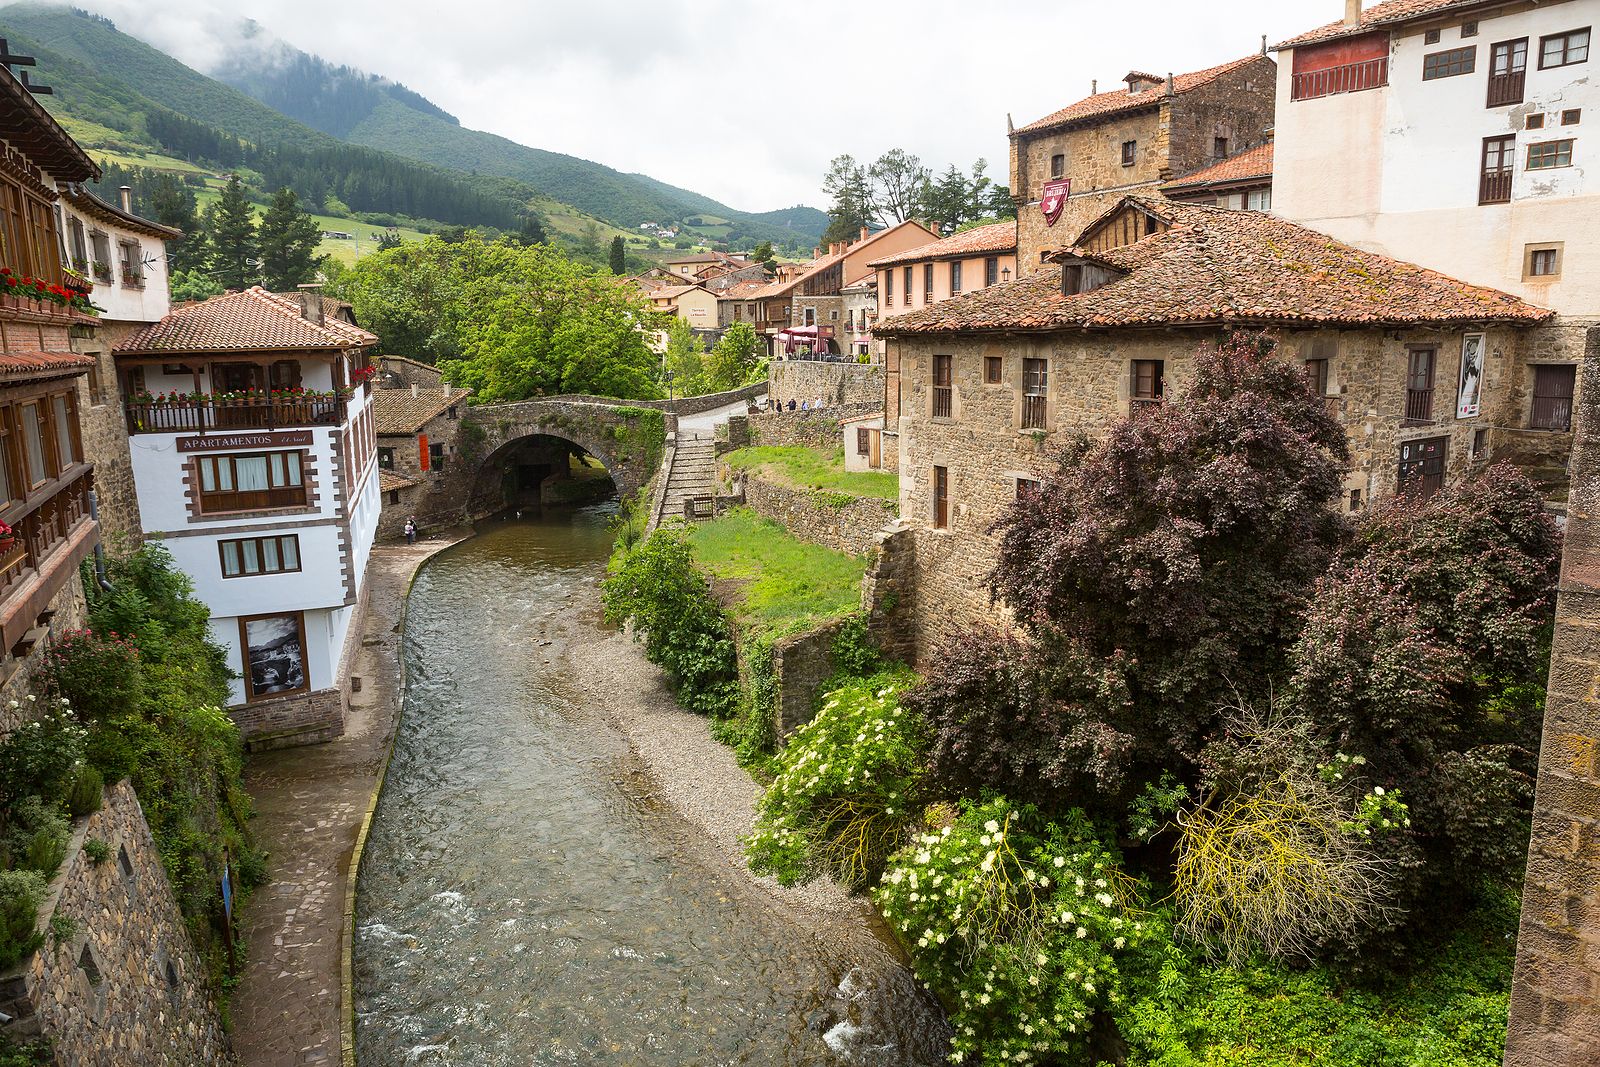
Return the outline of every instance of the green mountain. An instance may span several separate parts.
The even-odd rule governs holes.
[[[260,30],[249,22],[242,27],[240,51],[221,64],[217,81],[118,30],[110,20],[69,8],[26,3],[0,9],[0,26],[57,57],[65,57],[92,71],[105,72],[143,98],[201,124],[258,144],[358,145],[452,171],[510,180],[498,192],[528,190],[630,232],[646,221],[664,222],[703,218],[708,225],[687,227],[705,236],[742,242],[814,243],[827,223],[824,213],[804,206],[763,213],[741,212],[703,195],[576,157],[525,146],[498,136],[461,127],[454,117],[402,85],[301,52],[281,42],[251,40]],[[97,96],[104,111],[79,117],[136,133],[138,105]],[[79,92],[79,69],[65,77],[50,66],[45,71]]]

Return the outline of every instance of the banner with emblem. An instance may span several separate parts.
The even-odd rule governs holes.
[[[1059,179],[1045,183],[1040,204],[1041,211],[1048,225],[1053,227],[1062,215],[1070,190],[1070,179]]]

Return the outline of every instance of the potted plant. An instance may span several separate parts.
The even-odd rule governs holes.
[[[94,277],[99,281],[108,282],[112,281],[112,269],[110,265],[106,263],[98,261],[94,261],[91,265],[91,269]]]
[[[16,532],[10,524],[0,520],[0,555],[9,552],[14,546],[16,542]]]

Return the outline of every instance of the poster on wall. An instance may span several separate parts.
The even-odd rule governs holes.
[[[1048,226],[1054,226],[1061,216],[1070,192],[1070,179],[1061,179],[1048,182],[1044,185],[1040,205],[1041,210]]]
[[[1457,419],[1476,417],[1480,411],[1480,401],[1484,364],[1484,334],[1476,333],[1464,335],[1460,364],[1460,379],[1458,388]]]
[[[257,697],[297,691],[308,687],[304,660],[302,620],[298,613],[245,619],[243,623],[246,664],[252,697]]]

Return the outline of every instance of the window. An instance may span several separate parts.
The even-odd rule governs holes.
[[[1158,404],[1162,401],[1164,389],[1164,360],[1134,360],[1131,364],[1130,396],[1135,409],[1141,406]]]
[[[893,270],[883,271],[883,291],[885,302],[885,306],[892,306],[894,294],[894,274]]]
[[[871,433],[869,428],[865,427],[858,427],[856,430],[856,454],[859,456],[870,456],[870,451]]]
[[[1423,80],[1434,80],[1473,73],[1475,69],[1476,46],[1468,46],[1424,55]]]
[[[218,544],[223,578],[230,578],[268,574],[296,572],[301,570],[298,537],[293,534],[222,541]]]
[[[1463,22],[1459,35],[1463,38],[1468,38],[1477,36],[1478,32],[1478,22],[1474,20]]]
[[[393,470],[395,461],[395,451],[393,447],[386,447],[380,446],[377,450],[379,468],[383,470]]]
[[[1134,165],[1136,157],[1137,144],[1136,140],[1123,141],[1121,147],[1121,159],[1122,165],[1126,167]]]
[[[1315,396],[1327,396],[1329,369],[1329,361],[1325,358],[1311,358],[1304,361],[1305,372],[1308,385]]]
[[[1540,68],[1543,69],[1586,62],[1588,55],[1590,32],[1589,27],[1560,34],[1542,37],[1540,43]]]
[[[1575,125],[1579,123],[1581,118],[1581,109],[1567,109],[1562,111],[1561,116],[1561,123],[1563,126],[1570,125]]]
[[[1448,449],[1449,437],[1435,437],[1416,441],[1405,442],[1400,445],[1400,460],[1397,479],[1397,485],[1399,489],[1426,497],[1438,492],[1444,485],[1444,464]]]
[[[1271,207],[1271,188],[1266,188],[1255,190],[1250,190],[1245,195],[1245,207],[1252,211],[1269,211]]]
[[[198,457],[196,463],[199,474],[199,511],[205,513],[306,506],[308,501],[303,479],[302,454],[296,451]]]
[[[86,273],[89,269],[86,233],[82,220],[74,215],[70,220],[69,227],[72,260],[74,269]]]
[[[1003,365],[1002,357],[996,356],[985,356],[984,361],[984,379],[986,384],[998,384],[1002,381]]]
[[[121,241],[119,245],[119,256],[121,271],[121,285],[126,288],[142,288],[144,283],[140,247],[136,241]]]
[[[816,323],[816,308],[812,306],[807,306],[802,311],[803,325],[808,326],[814,326]]]
[[[1573,139],[1567,139],[1528,145],[1526,170],[1552,169],[1571,166]]]
[[[430,470],[441,470],[445,469],[446,459],[445,446],[440,443],[429,443],[429,450]]]
[[[400,494],[399,490],[391,490],[388,495],[388,503],[397,507],[400,503]]]
[[[909,306],[912,301],[912,292],[914,285],[914,267],[908,266],[904,268],[903,276],[904,288],[902,299],[903,306]]]
[[[952,418],[953,410],[952,355],[933,355],[933,418]]]
[[[1435,44],[1439,42],[1441,37],[1441,31],[1436,28],[1425,31],[1424,44]]]
[[[949,270],[950,292],[952,296],[960,295],[962,288],[962,265],[961,261],[952,261],[949,265]]]
[[[1545,116],[1541,113],[1528,115],[1525,120],[1525,129],[1534,130],[1543,128]]]
[[[1229,153],[1229,138],[1218,136],[1213,138],[1213,158],[1220,159],[1227,157]]]
[[[1513,135],[1485,138],[1481,167],[1479,204],[1508,203],[1511,198],[1516,139]]]
[[[30,488],[41,484],[49,478],[51,473],[47,465],[44,447],[42,417],[38,402],[21,404],[17,409],[21,436],[26,479]]]
[[[12,424],[8,411],[0,408],[0,505],[22,500],[25,494],[21,491],[14,473],[16,457],[15,435],[10,432]]]
[[[1046,429],[1047,409],[1048,360],[1040,358],[1024,358],[1023,363],[1023,392],[1021,418],[1021,429]]]
[[[934,302],[934,266],[931,262],[924,265],[923,273],[924,291],[924,303],[930,303]]]
[[[1017,478],[1015,488],[1015,499],[1019,501],[1035,496],[1040,492],[1041,484],[1037,479]]]
[[[78,435],[76,395],[63,393],[51,396],[51,423],[54,431],[58,472],[68,469],[81,461],[82,455]]]
[[[1521,103],[1523,99],[1528,47],[1528,38],[1497,43],[1491,46],[1491,68],[1488,83],[1487,107],[1493,107]]]
[[[1576,366],[1571,365],[1535,366],[1533,398],[1529,424],[1531,428],[1561,432],[1570,431]]]
[[[1474,459],[1480,459],[1484,457],[1487,451],[1487,439],[1488,430],[1484,428],[1474,430],[1471,448],[1471,454]]]
[[[1064,164],[1065,158],[1064,154],[1055,154],[1051,156],[1050,169],[1050,174],[1052,179],[1058,179],[1064,176]]]
[[[831,309],[829,313],[829,319],[833,322],[837,322],[839,317],[839,313],[837,309]]]
[[[742,310],[740,305],[736,303],[733,306],[733,317],[735,321],[742,321]]]
[[[1435,365],[1437,350],[1433,348],[1412,348],[1409,353],[1408,362],[1405,420],[1409,422],[1425,422],[1431,420]]]
[[[949,529],[949,476],[947,467],[935,465],[933,469],[933,520],[935,529]]]
[[[1560,274],[1562,249],[1560,245],[1528,246],[1524,272],[1524,279],[1556,277]]]
[[[999,261],[998,257],[986,257],[985,264],[985,286],[991,286],[996,284],[999,280]]]

